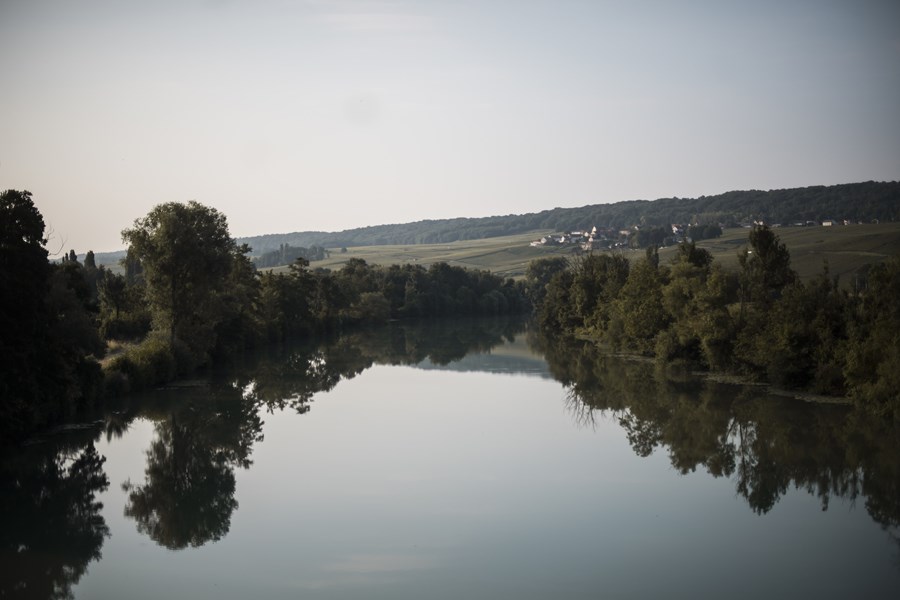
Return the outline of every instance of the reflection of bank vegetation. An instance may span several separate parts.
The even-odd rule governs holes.
[[[5,520],[0,535],[0,598],[72,598],[71,589],[87,571],[88,563],[100,559],[103,540],[111,534],[101,513],[103,506],[95,497],[109,487],[109,481],[103,469],[104,458],[98,454],[92,441],[81,435],[70,435],[63,439],[30,447],[14,459],[7,460],[0,467],[0,512]]]
[[[692,378],[674,382],[651,363],[608,356],[594,345],[549,338],[532,332],[529,337],[530,344],[544,353],[554,377],[568,389],[568,406],[577,422],[590,425],[599,414],[613,418],[622,426],[635,453],[644,457],[664,447],[674,468],[685,474],[701,468],[713,476],[733,478],[738,492],[756,513],[768,513],[790,488],[803,489],[819,498],[824,511],[833,497],[852,501],[865,496],[865,507],[873,519],[896,535],[900,524],[900,437],[895,425],[850,407],[799,403],[764,395],[764,388],[730,385]]]
[[[135,519],[139,531],[146,534],[157,543],[170,549],[201,546],[209,541],[219,540],[228,532],[232,513],[237,507],[234,468],[249,468],[253,443],[263,440],[262,422],[254,405],[245,401],[239,388],[224,386],[212,389],[190,390],[186,393],[168,393],[163,391],[156,394],[157,401],[142,409],[141,416],[155,420],[155,435],[147,454],[144,484],[125,482],[122,488],[129,493],[124,515]]]
[[[235,470],[252,466],[253,447],[262,440],[265,413],[284,410],[307,413],[315,396],[377,364],[447,364],[473,352],[486,352],[524,330],[521,321],[492,319],[478,322],[398,324],[323,341],[280,347],[217,376],[211,384],[196,382],[159,391],[145,397],[130,396],[103,419],[69,434],[49,437],[15,461],[5,463],[0,478],[0,508],[8,525],[0,534],[3,569],[0,596],[24,588],[30,597],[66,597],[99,553],[108,530],[95,497],[110,485],[92,440],[122,436],[136,418],[149,419],[156,429],[147,454],[143,481],[119,482],[127,493],[125,515],[134,520],[137,530],[161,546],[174,550],[200,546],[227,536],[237,504]],[[827,508],[831,498],[864,499],[871,518],[895,534],[900,524],[900,456],[897,432],[884,422],[842,406],[812,406],[760,396],[760,388],[744,388],[691,379],[671,382],[655,370],[653,363],[605,357],[594,345],[546,337],[531,331],[528,343],[545,355],[552,375],[568,389],[568,406],[580,423],[588,426],[601,414],[620,422],[634,451],[642,457],[665,447],[673,466],[684,474],[702,468],[714,476],[734,479],[737,491],[757,513],[766,513],[793,487],[809,491]]]

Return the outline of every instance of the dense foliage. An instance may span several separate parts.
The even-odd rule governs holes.
[[[216,343],[216,327],[242,310],[247,296],[243,287],[253,285],[249,280],[238,280],[242,271],[249,275],[253,272],[246,266],[245,249],[239,248],[229,234],[225,216],[214,209],[190,201],[186,204],[170,203],[157,206],[145,217],[136,221],[133,228],[124,230],[121,237],[129,244],[129,253],[142,267],[142,278],[146,285],[144,295],[153,318],[154,329],[168,333],[173,350],[177,342],[187,345],[190,352],[201,359]]]
[[[525,313],[529,307],[522,285],[484,271],[471,271],[441,263],[426,268],[416,265],[376,267],[354,258],[340,271],[312,270],[306,257],[297,257],[287,274],[259,273],[247,255],[249,248],[231,238],[224,214],[195,202],[161,204],[121,234],[129,246],[123,276],[97,266],[93,252],[87,253],[83,266],[72,249],[57,263],[48,262],[43,220],[27,192],[7,191],[0,198],[0,329],[0,440],[7,444],[34,430],[90,407],[103,397],[155,385],[228,359],[251,347],[305,335],[408,317],[441,317]],[[110,341],[117,350],[99,367]],[[296,249],[283,246],[285,257]]]
[[[123,304],[138,314],[150,314],[151,327],[144,341],[113,359],[107,369],[108,385],[119,391],[155,385],[202,366],[231,357],[249,347],[363,324],[380,323],[396,318],[519,313],[528,310],[521,286],[483,271],[471,271],[441,263],[426,268],[416,265],[377,267],[353,258],[339,271],[312,270],[304,257],[297,258],[286,273],[258,272],[247,257],[248,247],[238,245],[228,235],[224,215],[196,203],[182,204],[171,203],[158,206],[145,218],[137,220],[134,227],[123,232],[123,238],[131,243],[128,260],[133,265],[124,281]],[[112,315],[109,307],[101,314]]]
[[[260,274],[260,315],[263,331],[269,340],[282,340],[301,334],[334,329],[343,325],[412,317],[440,317],[513,314],[525,312],[528,306],[522,286],[509,279],[505,280],[486,271],[468,270],[438,262],[428,268],[418,265],[374,266],[354,257],[340,271],[312,270],[302,258],[293,264],[288,274],[267,272]]]
[[[748,244],[739,255],[739,272],[726,272],[714,263],[710,254],[691,243],[682,244],[671,264],[661,265],[653,249],[632,265],[620,254],[592,254],[573,261],[567,268],[529,268],[525,286],[536,303],[536,316],[543,330],[587,337],[613,349],[655,356],[664,365],[678,364],[739,374],[787,388],[832,395],[848,395],[872,412],[900,419],[900,311],[896,299],[900,291],[900,256],[871,267],[860,289],[850,294],[828,275],[827,265],[819,276],[804,284],[791,269],[789,252],[769,227],[761,226],[750,230]]]
[[[14,439],[20,432],[43,426],[93,404],[98,397],[101,374],[96,358],[103,357],[106,348],[93,324],[91,293],[79,266],[67,261],[59,264],[49,264],[43,244],[44,222],[29,193],[9,190],[0,194],[0,346],[0,441]]]

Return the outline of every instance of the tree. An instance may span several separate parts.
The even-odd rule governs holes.
[[[859,303],[851,322],[845,374],[849,390],[858,403],[875,413],[887,416],[892,414],[895,421],[900,421],[900,303],[896,300],[900,294],[900,256],[896,256],[873,267],[868,275],[868,288]]]
[[[43,300],[47,294],[50,269],[44,244],[44,220],[33,203],[30,192],[9,190],[0,194],[0,332],[0,437],[11,442],[13,436],[27,430],[32,424],[35,407],[42,397],[38,380],[41,374],[37,367],[42,343],[48,337],[50,315]]]
[[[98,292],[102,311],[107,312],[114,311],[114,318],[118,319],[122,310],[125,305],[127,296],[127,289],[125,277],[105,270],[103,275],[98,284]]]
[[[656,345],[656,358],[666,363],[675,359],[695,363],[701,362],[701,351],[700,332],[704,322],[710,315],[708,307],[703,306],[700,300],[704,292],[711,269],[712,256],[708,251],[696,247],[693,242],[680,243],[668,271],[668,280],[661,291],[661,302],[672,323],[664,335],[658,337]]]
[[[653,346],[653,341],[657,334],[668,326],[670,317],[664,308],[662,290],[665,279],[658,268],[658,254],[648,252],[647,258],[637,261],[632,268],[614,303],[614,317],[621,320],[623,337],[627,344],[643,353],[647,353]]]
[[[309,333],[315,329],[314,303],[317,290],[317,281],[315,276],[308,268],[309,262],[304,258],[299,258],[290,266],[289,274],[266,272],[261,276],[260,293],[260,311],[264,329],[270,340],[282,341],[294,335]]]
[[[598,335],[606,335],[612,314],[612,305],[627,280],[630,269],[630,262],[621,254],[604,254],[590,255],[575,263],[573,269],[574,279],[572,289],[572,299],[576,314],[580,317],[584,327]]]
[[[745,369],[758,376],[764,375],[766,358],[759,358],[768,352],[760,335],[768,326],[770,313],[786,287],[797,281],[796,273],[790,268],[790,255],[786,247],[767,226],[755,226],[749,233],[749,244],[738,256],[740,267],[739,277],[740,287],[740,304],[735,343],[735,356]]]
[[[688,228],[687,236],[693,241],[698,241],[706,239],[710,239],[720,237],[722,233],[722,229],[718,225],[712,224],[707,224],[705,225],[693,225]]]
[[[547,293],[547,286],[554,275],[558,272],[564,270],[568,267],[568,259],[560,256],[535,259],[530,262],[525,272],[526,292],[528,298],[535,310],[542,304]]]
[[[233,354],[250,346],[257,340],[259,333],[258,313],[260,305],[260,281],[253,263],[247,255],[252,250],[247,244],[241,244],[233,254],[232,264],[224,292],[219,296],[220,317],[215,333],[218,354]]]
[[[846,341],[846,316],[849,300],[846,294],[829,275],[827,266],[818,277],[806,283],[796,282],[784,288],[780,299],[767,312],[762,326],[751,335],[745,335],[739,348],[741,359],[752,369],[764,374],[769,382],[788,388],[809,388],[818,393],[844,394],[844,386],[842,370],[843,351]]]
[[[26,341],[42,308],[35,300],[45,295],[50,268],[47,259],[48,253],[43,246],[47,240],[43,238],[44,220],[33,203],[30,192],[9,190],[0,194],[0,328],[3,332],[0,344],[9,344],[8,352],[4,349],[1,355],[9,357],[9,352],[15,352],[14,344]]]
[[[741,303],[754,302],[763,307],[771,305],[780,295],[782,289],[796,280],[796,273],[790,268],[790,255],[786,247],[766,225],[753,227],[749,235],[749,244],[738,256],[741,272]]]
[[[617,254],[591,254],[574,260],[568,269],[555,271],[543,288],[543,299],[536,311],[540,323],[543,328],[560,330],[571,334],[579,330],[589,332],[599,337],[606,335],[611,315],[612,304],[628,277],[629,263],[624,256]]]
[[[95,398],[100,378],[99,366],[92,356],[101,357],[105,349],[96,333],[88,308],[90,293],[79,264],[73,261],[58,265],[49,265],[43,243],[44,223],[28,192],[9,190],[0,195],[0,336],[0,440],[8,443],[36,428],[72,414]]]
[[[129,257],[140,261],[147,288],[147,298],[153,314],[154,329],[168,333],[170,344],[174,347],[177,341],[188,346],[196,358],[203,360],[215,344],[215,328],[226,316],[227,308],[222,301],[235,261],[241,254],[241,250],[230,236],[225,216],[215,209],[192,201],[186,204],[172,202],[155,206],[146,217],[136,220],[133,227],[122,232],[123,241],[129,244]]]

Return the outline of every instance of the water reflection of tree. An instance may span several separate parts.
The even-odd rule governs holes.
[[[155,437],[148,450],[144,484],[125,483],[123,487],[129,492],[125,515],[136,520],[138,530],[170,550],[202,545],[226,536],[236,507],[234,467],[249,467],[253,443],[262,440],[259,408],[274,411],[288,408],[305,414],[315,394],[333,389],[343,379],[352,378],[374,364],[415,364],[429,357],[436,362],[460,357],[473,350],[486,350],[512,337],[517,326],[508,321],[494,320],[451,326],[428,323],[390,327],[381,331],[365,330],[331,340],[311,341],[274,351],[245,366],[242,372],[225,374],[226,385],[156,394],[128,417],[108,418],[107,436],[126,429],[130,417],[136,414],[156,420]]]
[[[158,419],[154,439],[148,452],[143,486],[127,482],[123,486],[129,493],[125,514],[136,520],[138,529],[159,544],[171,549],[199,546],[220,539],[229,531],[231,516],[238,504],[235,498],[235,467],[249,468],[253,443],[262,440],[262,424],[255,405],[244,400],[239,387],[228,387],[209,390],[202,390],[189,394],[171,394],[178,401],[173,404],[164,402],[144,413]]]
[[[72,598],[71,589],[86,572],[89,562],[100,559],[104,538],[109,536],[109,530],[101,514],[102,504],[96,500],[96,495],[106,490],[110,484],[103,470],[104,458],[98,454],[93,444],[81,442],[62,447],[47,443],[29,449],[0,467],[0,512],[5,523],[0,530],[0,598]]]
[[[282,353],[276,353],[260,361],[253,369],[252,383],[245,395],[246,400],[255,406],[264,406],[269,412],[289,408],[302,415],[309,410],[309,404],[316,393],[331,390],[343,377],[351,377],[361,370],[367,368],[371,363],[361,367],[355,366],[339,365],[329,359],[326,352],[314,345],[303,345],[294,347]]]
[[[900,528],[900,437],[897,424],[871,418],[842,406],[815,405],[766,396],[762,388],[731,386],[686,377],[679,381],[657,371],[654,364],[603,355],[593,344],[529,335],[531,346],[544,353],[554,377],[569,389],[568,405],[579,423],[592,423],[594,413],[611,415],[621,424],[636,455],[647,456],[659,448],[666,448],[672,465],[683,474],[703,467],[714,476],[734,477],[737,491],[756,513],[769,512],[792,486],[818,496],[824,511],[833,497],[852,500],[865,495],[867,512],[886,529]]]
[[[427,359],[441,366],[460,359],[473,352],[484,352],[513,338],[525,326],[521,320],[507,319],[467,319],[463,321],[427,321],[397,324],[383,328],[361,330],[337,338],[316,343],[309,342],[285,348],[261,359],[249,372],[252,383],[246,396],[248,400],[271,411],[289,408],[301,413],[306,412],[315,394],[331,390],[343,379],[350,379],[376,364],[403,365],[417,364]]]

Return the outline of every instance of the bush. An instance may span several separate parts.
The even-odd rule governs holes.
[[[150,331],[151,325],[151,320],[149,314],[144,313],[138,314],[123,313],[118,317],[111,317],[102,319],[100,327],[100,334],[102,338],[107,340],[114,339],[138,339],[146,335]]]
[[[105,377],[105,389],[108,394],[122,393],[159,385],[174,379],[178,373],[175,355],[167,340],[160,336],[150,336],[141,343],[128,349],[125,353],[111,360],[106,368]]]

